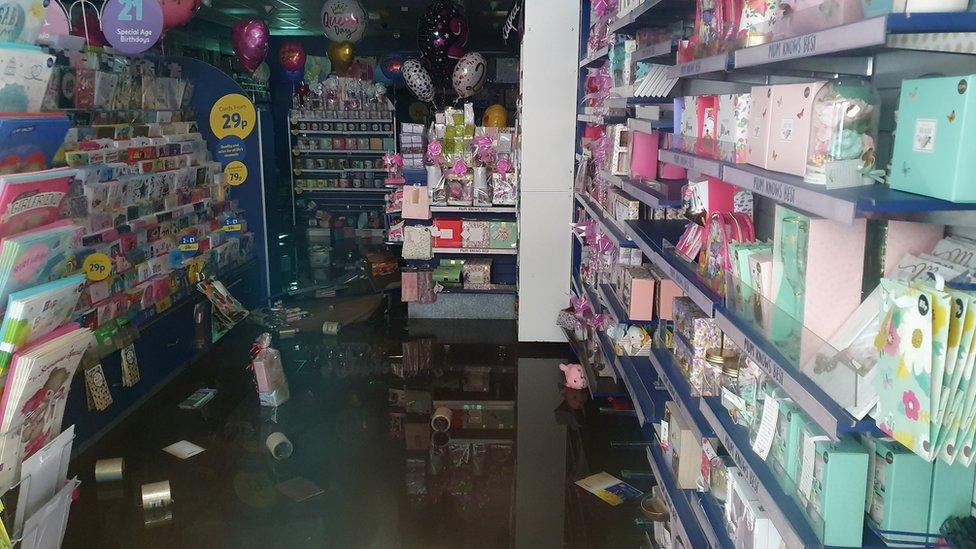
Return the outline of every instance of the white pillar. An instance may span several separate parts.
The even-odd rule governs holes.
[[[522,133],[519,265],[519,340],[529,342],[564,341],[563,333],[555,324],[558,311],[569,304],[571,256],[570,224],[572,217],[574,167],[580,27],[580,0],[532,0],[525,2],[524,27],[521,56],[521,129]]]

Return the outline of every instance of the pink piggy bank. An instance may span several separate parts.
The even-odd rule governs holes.
[[[581,364],[560,364],[559,367],[564,372],[565,378],[565,386],[571,389],[583,389],[587,388],[587,381],[582,368]]]

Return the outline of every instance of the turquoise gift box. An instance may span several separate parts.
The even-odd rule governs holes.
[[[859,443],[846,436],[836,443],[816,442],[813,463],[812,483],[807,497],[801,492],[800,496],[804,499],[806,510],[823,544],[827,546],[848,547],[861,547],[864,526],[865,496],[867,485],[869,454]]]
[[[867,493],[867,508],[869,519],[881,531],[925,532],[927,528],[927,513],[923,511],[930,501],[933,464],[929,462],[890,439],[877,439],[873,441],[874,451],[871,456],[870,471],[871,488]],[[885,535],[886,539],[893,541],[918,539],[909,537],[900,538],[895,535]]]
[[[947,77],[904,80],[902,84],[889,181],[891,188],[956,202],[976,202],[976,185],[972,185],[972,174],[976,172],[976,155],[972,154],[976,146],[976,88],[969,90],[976,82],[976,74],[960,77]]]

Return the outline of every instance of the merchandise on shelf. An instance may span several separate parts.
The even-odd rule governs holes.
[[[828,82],[818,92],[813,104],[811,133],[805,177],[805,181],[833,188],[840,188],[872,184],[881,177],[880,173],[873,173],[877,151],[877,139],[880,114],[880,98],[876,90],[866,79],[842,78]]]
[[[463,284],[465,289],[487,289],[491,288],[491,276],[492,260],[487,258],[470,259],[465,261],[463,267]]]

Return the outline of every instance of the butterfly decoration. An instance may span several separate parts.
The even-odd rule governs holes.
[[[956,114],[954,110],[953,111],[952,110],[948,116],[947,114],[947,118],[949,122],[950,123],[954,122],[956,118]]]
[[[903,175],[907,176],[909,173],[911,169],[907,164],[907,162],[903,162],[902,170]]]
[[[782,97],[778,98],[776,103],[778,107],[782,107]]]
[[[778,153],[774,150],[772,154],[772,158],[775,160],[776,159],[778,159]]]
[[[909,98],[913,100],[917,98],[918,93],[918,89],[916,87],[909,92]]]
[[[764,109],[762,112],[762,116],[763,118],[766,117],[768,109],[768,108],[769,107],[765,108]]]
[[[803,116],[805,112],[805,107],[804,109],[800,109],[802,110],[796,115],[797,117],[797,119],[802,119]]]

